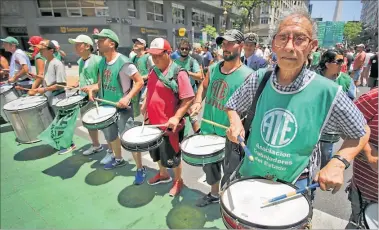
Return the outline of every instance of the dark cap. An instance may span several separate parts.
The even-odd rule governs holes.
[[[259,38],[257,34],[253,33],[248,33],[244,35],[244,41],[246,42],[253,43],[257,44],[259,40]]]
[[[219,45],[225,40],[233,42],[243,42],[244,40],[244,36],[242,32],[238,30],[234,29],[226,31],[224,35],[216,38],[216,44]]]
[[[56,50],[57,47],[55,45],[51,40],[45,40],[41,41],[38,45],[36,45],[37,48],[42,49],[51,49]]]

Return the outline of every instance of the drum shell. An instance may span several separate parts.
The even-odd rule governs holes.
[[[49,109],[47,100],[40,104],[31,108],[24,109],[20,110],[4,110],[5,113],[9,120],[12,125],[14,131],[18,142],[23,143],[33,143],[41,140],[36,137],[45,130],[52,122],[53,118]]]
[[[19,97],[18,94],[17,90],[13,87],[12,88],[0,94],[0,109],[1,115],[4,120],[8,122],[9,121],[5,114],[3,110],[4,105],[11,101],[15,100]]]
[[[86,122],[82,120],[82,122],[83,126],[90,130],[100,130],[104,129],[108,127],[114,123],[117,122],[118,118],[118,113],[116,112],[115,114],[106,120],[98,123],[86,123]],[[91,110],[87,110],[86,113],[90,111]]]
[[[142,143],[131,143],[121,138],[121,143],[123,148],[126,150],[133,152],[142,152],[149,151],[153,150],[157,148],[162,144],[163,140],[163,135],[164,133],[162,131],[162,135],[161,135],[155,139],[148,142]],[[143,125],[139,122],[135,122],[133,126],[129,128],[125,129],[126,130],[122,133],[121,137],[123,137],[125,132],[132,128]]]
[[[33,84],[33,81],[29,80],[30,81],[22,81],[15,83],[19,86],[23,88],[30,89],[31,89]],[[28,91],[24,90],[18,90],[16,91],[19,97],[23,96],[23,95],[28,93]]]
[[[248,222],[248,221],[243,220],[236,216],[226,208],[222,201],[222,196],[221,194],[220,201],[221,215],[225,226],[229,229],[237,229],[235,228],[229,224],[228,220],[233,221],[233,224],[239,229],[304,229],[306,225],[307,226],[309,219],[311,219],[313,215],[312,205],[308,197],[303,195],[307,201],[309,205],[309,212],[307,218],[291,225],[285,226],[265,226]],[[247,177],[240,179],[236,180],[231,183],[226,187],[224,192],[231,186],[236,183],[246,180],[253,179],[264,179],[266,178],[258,177]],[[298,189],[295,185],[279,180],[276,181],[285,184],[294,188],[294,189]]]
[[[192,154],[187,152],[181,148],[182,156],[183,161],[184,161],[188,164],[193,166],[197,166],[201,167],[207,164],[216,163],[223,161],[225,154],[225,148],[221,150],[215,152],[211,154],[197,155]],[[200,135],[201,134],[196,134],[186,137],[182,142],[182,143],[186,140],[196,135]]]
[[[323,133],[320,138],[320,142],[331,143],[337,143],[340,139],[340,134],[338,133]]]

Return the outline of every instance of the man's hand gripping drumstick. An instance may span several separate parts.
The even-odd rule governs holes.
[[[238,142],[244,150],[248,155],[248,159],[251,161],[255,160],[254,159],[251,152],[247,147],[244,142],[244,140],[239,134],[237,138],[238,140]],[[202,122],[203,121],[207,123],[215,126],[221,128],[228,130],[231,128],[225,126],[209,120],[202,118]]]

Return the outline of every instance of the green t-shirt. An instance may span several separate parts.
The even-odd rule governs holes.
[[[320,60],[321,54],[320,52],[314,52],[312,55],[312,61],[311,65],[313,66],[317,66],[318,65]]]
[[[182,67],[184,69],[188,71],[193,73],[197,73],[200,72],[200,66],[198,62],[194,59],[192,57],[188,56],[184,61],[181,61],[180,58],[175,60],[175,63]],[[191,85],[195,85],[195,80],[191,78],[190,79]],[[191,60],[192,58],[192,62]],[[192,63],[192,67],[191,65]]]
[[[34,58],[36,70],[36,74],[38,74],[39,68],[38,70],[37,62],[36,64],[37,59],[41,59],[45,62],[46,62],[46,58],[45,58],[39,53],[37,53]]]

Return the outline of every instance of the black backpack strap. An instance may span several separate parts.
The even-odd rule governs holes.
[[[245,118],[244,124],[245,136],[245,140],[247,140],[250,133],[250,129],[253,119],[255,115],[257,103],[260,96],[263,91],[264,87],[265,87],[267,82],[271,76],[273,69],[268,69],[264,75],[264,76],[261,81],[255,95],[253,99],[253,101],[247,113],[246,120]]]

